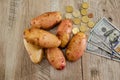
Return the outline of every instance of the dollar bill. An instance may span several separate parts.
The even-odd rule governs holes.
[[[108,52],[112,54],[112,52],[109,48],[105,46],[105,43],[104,45],[102,41],[96,34],[92,33],[91,33],[88,39],[88,42],[95,46],[99,47]]]
[[[86,52],[97,55],[107,58],[112,60],[119,61],[120,61],[120,58],[116,56],[112,55],[110,55],[112,54],[102,49],[101,48],[94,45],[88,42],[87,45]]]
[[[103,44],[111,50],[113,51],[111,52],[115,55],[120,57],[120,30],[117,28],[110,22],[105,18],[102,18],[95,26],[91,31],[91,33],[98,35],[96,36],[98,37],[102,40]]]

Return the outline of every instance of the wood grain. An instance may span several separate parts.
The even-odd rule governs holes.
[[[7,39],[6,35],[7,27],[8,17],[7,13],[8,15],[8,9],[9,11],[7,4],[8,6],[9,2],[8,0],[0,0],[0,14],[1,12],[0,21],[0,80],[4,80],[5,78],[5,76],[6,72],[5,74],[6,70],[6,52],[5,54],[7,46],[5,42],[7,42],[6,37]]]
[[[118,69],[120,65],[120,63],[116,62],[117,61],[112,61],[108,59],[98,56],[89,54],[86,53],[82,58],[83,70],[83,80],[120,80],[120,71]],[[93,11],[95,15],[95,18],[93,19],[97,19],[97,20],[101,18],[101,17],[105,17],[118,27],[120,30],[120,13],[119,15],[120,3],[119,5],[120,1],[118,0],[100,0],[94,1],[89,0],[89,2],[91,6],[91,9],[90,7],[89,11]]]
[[[54,10],[61,11],[64,15],[65,11],[65,6],[68,5],[72,5],[74,8],[79,9],[80,5],[84,0],[34,0],[0,0],[0,39],[0,80],[120,80],[120,69],[119,71],[120,63],[115,61],[114,61],[98,56],[89,53],[85,53],[83,57],[79,60],[76,62],[72,63],[67,61],[67,65],[65,69],[61,71],[56,70],[52,67],[51,66],[46,59],[42,59],[44,60],[39,64],[33,64],[30,60],[26,51],[23,44],[23,33],[24,29],[30,27],[29,23],[31,19],[41,14],[42,13],[50,11],[56,11]],[[105,16],[106,17],[114,24],[120,29],[120,4],[120,0],[86,0],[88,1],[90,5],[89,12],[93,12],[94,14],[94,21],[98,21],[101,18]],[[55,33],[55,30],[51,32]]]

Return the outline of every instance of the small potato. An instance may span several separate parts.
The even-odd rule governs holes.
[[[40,63],[43,57],[44,52],[43,49],[37,46],[33,45],[30,43],[28,43],[24,38],[24,45],[27,51],[32,62],[38,64],[36,63]]]
[[[52,66],[58,70],[60,70],[65,69],[63,68],[67,65],[66,64],[65,58],[62,52],[59,48],[50,48],[46,50],[47,56],[47,58],[49,62]]]
[[[80,32],[75,35],[73,37],[67,47],[66,52],[66,56],[69,61],[75,61],[79,59],[83,54],[86,48],[86,35],[84,33]]]
[[[69,41],[70,37],[70,36],[72,29],[73,25],[72,27],[72,21],[69,19],[66,19],[62,20],[62,21],[58,27],[57,31],[57,35],[58,37],[61,41],[61,45],[59,45],[63,48],[66,46]]]
[[[44,30],[43,30],[36,28],[30,28],[32,29],[28,29],[24,31],[24,37],[27,41],[28,42],[29,42],[36,45],[40,46],[41,48],[45,48],[58,47],[61,43],[61,42],[56,35],[53,34]]]
[[[52,28],[62,20],[62,16],[61,16],[60,12],[56,12],[58,11],[54,12],[47,12],[31,20],[31,26],[34,27],[45,29],[51,29]]]

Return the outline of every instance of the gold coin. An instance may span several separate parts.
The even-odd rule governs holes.
[[[81,25],[79,29],[80,29],[81,32],[86,32],[87,31],[87,27],[82,25]]]
[[[70,13],[65,13],[65,18],[68,19],[72,19],[72,14]]]
[[[74,10],[76,11],[73,11],[72,15],[75,17],[80,17],[80,11],[78,10]]]
[[[89,5],[87,2],[83,2],[82,4],[82,8],[87,9],[88,9]]]
[[[73,7],[71,6],[66,6],[66,12],[71,13],[73,12]]]
[[[81,9],[81,15],[87,15],[87,10],[85,9]]]
[[[82,18],[82,22],[87,23],[89,20],[88,16],[83,16]]]
[[[76,25],[81,23],[81,22],[80,18],[74,18],[73,21],[74,25],[75,23]]]
[[[88,23],[88,27],[91,28],[93,28],[95,24],[93,21],[89,21]]]
[[[72,33],[75,34],[77,34],[79,31],[80,30],[76,27],[72,29]]]

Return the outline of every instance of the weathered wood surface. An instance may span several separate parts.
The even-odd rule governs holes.
[[[64,6],[67,5],[71,5],[78,9],[79,5],[82,1],[83,0],[0,0],[0,80],[120,80],[120,72],[119,67],[120,69],[120,63],[115,61],[112,61],[108,59],[98,56],[87,53],[85,53],[83,57],[79,60],[78,61],[73,63],[67,61],[67,65],[65,69],[61,71],[58,71],[54,69],[53,69],[45,58],[42,62],[42,63],[36,65],[31,62],[26,51],[24,47],[22,38],[23,30],[28,27],[29,27],[29,23],[32,18],[38,15],[47,11],[51,11],[58,10],[63,12],[64,14]],[[106,17],[113,23],[120,28],[120,0],[86,0],[89,2],[90,6],[89,11],[93,12],[95,14],[94,21],[96,21],[105,16]]]

